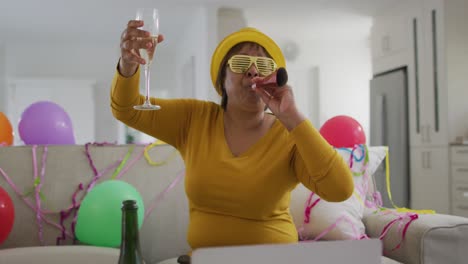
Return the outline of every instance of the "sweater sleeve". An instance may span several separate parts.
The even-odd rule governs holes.
[[[290,132],[296,147],[293,156],[293,164],[296,175],[299,181],[312,191],[316,193],[323,199],[327,201],[336,202],[343,201],[349,198],[352,194],[354,190],[354,184],[351,171],[343,159],[338,153],[320,134],[312,125],[309,120],[305,120]]]
[[[151,103],[160,105],[162,109],[154,111],[147,111],[135,110],[133,106],[142,104],[146,98],[139,93],[140,68],[134,75],[129,78],[122,76],[117,69],[111,85],[110,104],[112,112],[115,118],[127,125],[149,135],[159,139],[179,149],[186,143],[191,117],[195,104],[195,100],[191,99],[167,99],[151,98]]]

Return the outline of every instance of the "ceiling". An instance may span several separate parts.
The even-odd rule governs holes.
[[[154,6],[160,9],[161,21],[161,31],[165,33],[166,39],[170,39],[185,28],[191,22],[193,9],[202,6],[221,6],[245,8],[253,8],[267,12],[276,12],[283,15],[287,24],[289,14],[295,20],[310,17],[317,13],[325,10],[333,12],[344,12],[367,16],[372,16],[394,4],[406,0],[293,0],[283,1],[272,4],[271,0],[182,0],[146,0],[134,1],[112,0],[87,0],[73,1],[43,0],[5,1],[0,10],[0,42],[5,41],[11,43],[29,41],[55,41],[59,42],[68,41],[113,41],[118,39],[128,20],[133,18],[135,8],[141,6]]]

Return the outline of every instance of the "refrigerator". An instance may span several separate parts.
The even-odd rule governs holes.
[[[388,146],[389,150],[390,174],[390,188],[393,202],[396,206],[409,208],[410,202],[410,172],[409,137],[408,94],[407,67],[404,67],[375,75],[370,82],[370,146]],[[383,205],[386,207],[393,207],[387,192],[385,162],[383,162],[374,174],[376,186],[382,195]]]

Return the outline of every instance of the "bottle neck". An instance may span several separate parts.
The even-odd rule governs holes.
[[[132,251],[133,252],[140,250],[138,230],[138,224],[137,209],[127,209],[122,211],[122,235],[121,250],[128,252]]]

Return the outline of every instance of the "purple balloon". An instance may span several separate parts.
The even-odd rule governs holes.
[[[72,123],[70,118],[63,108],[54,102],[46,101],[40,101],[30,105],[29,107],[25,109],[21,116],[18,128],[20,137],[25,144],[30,145],[66,145],[75,144],[75,138]]]

